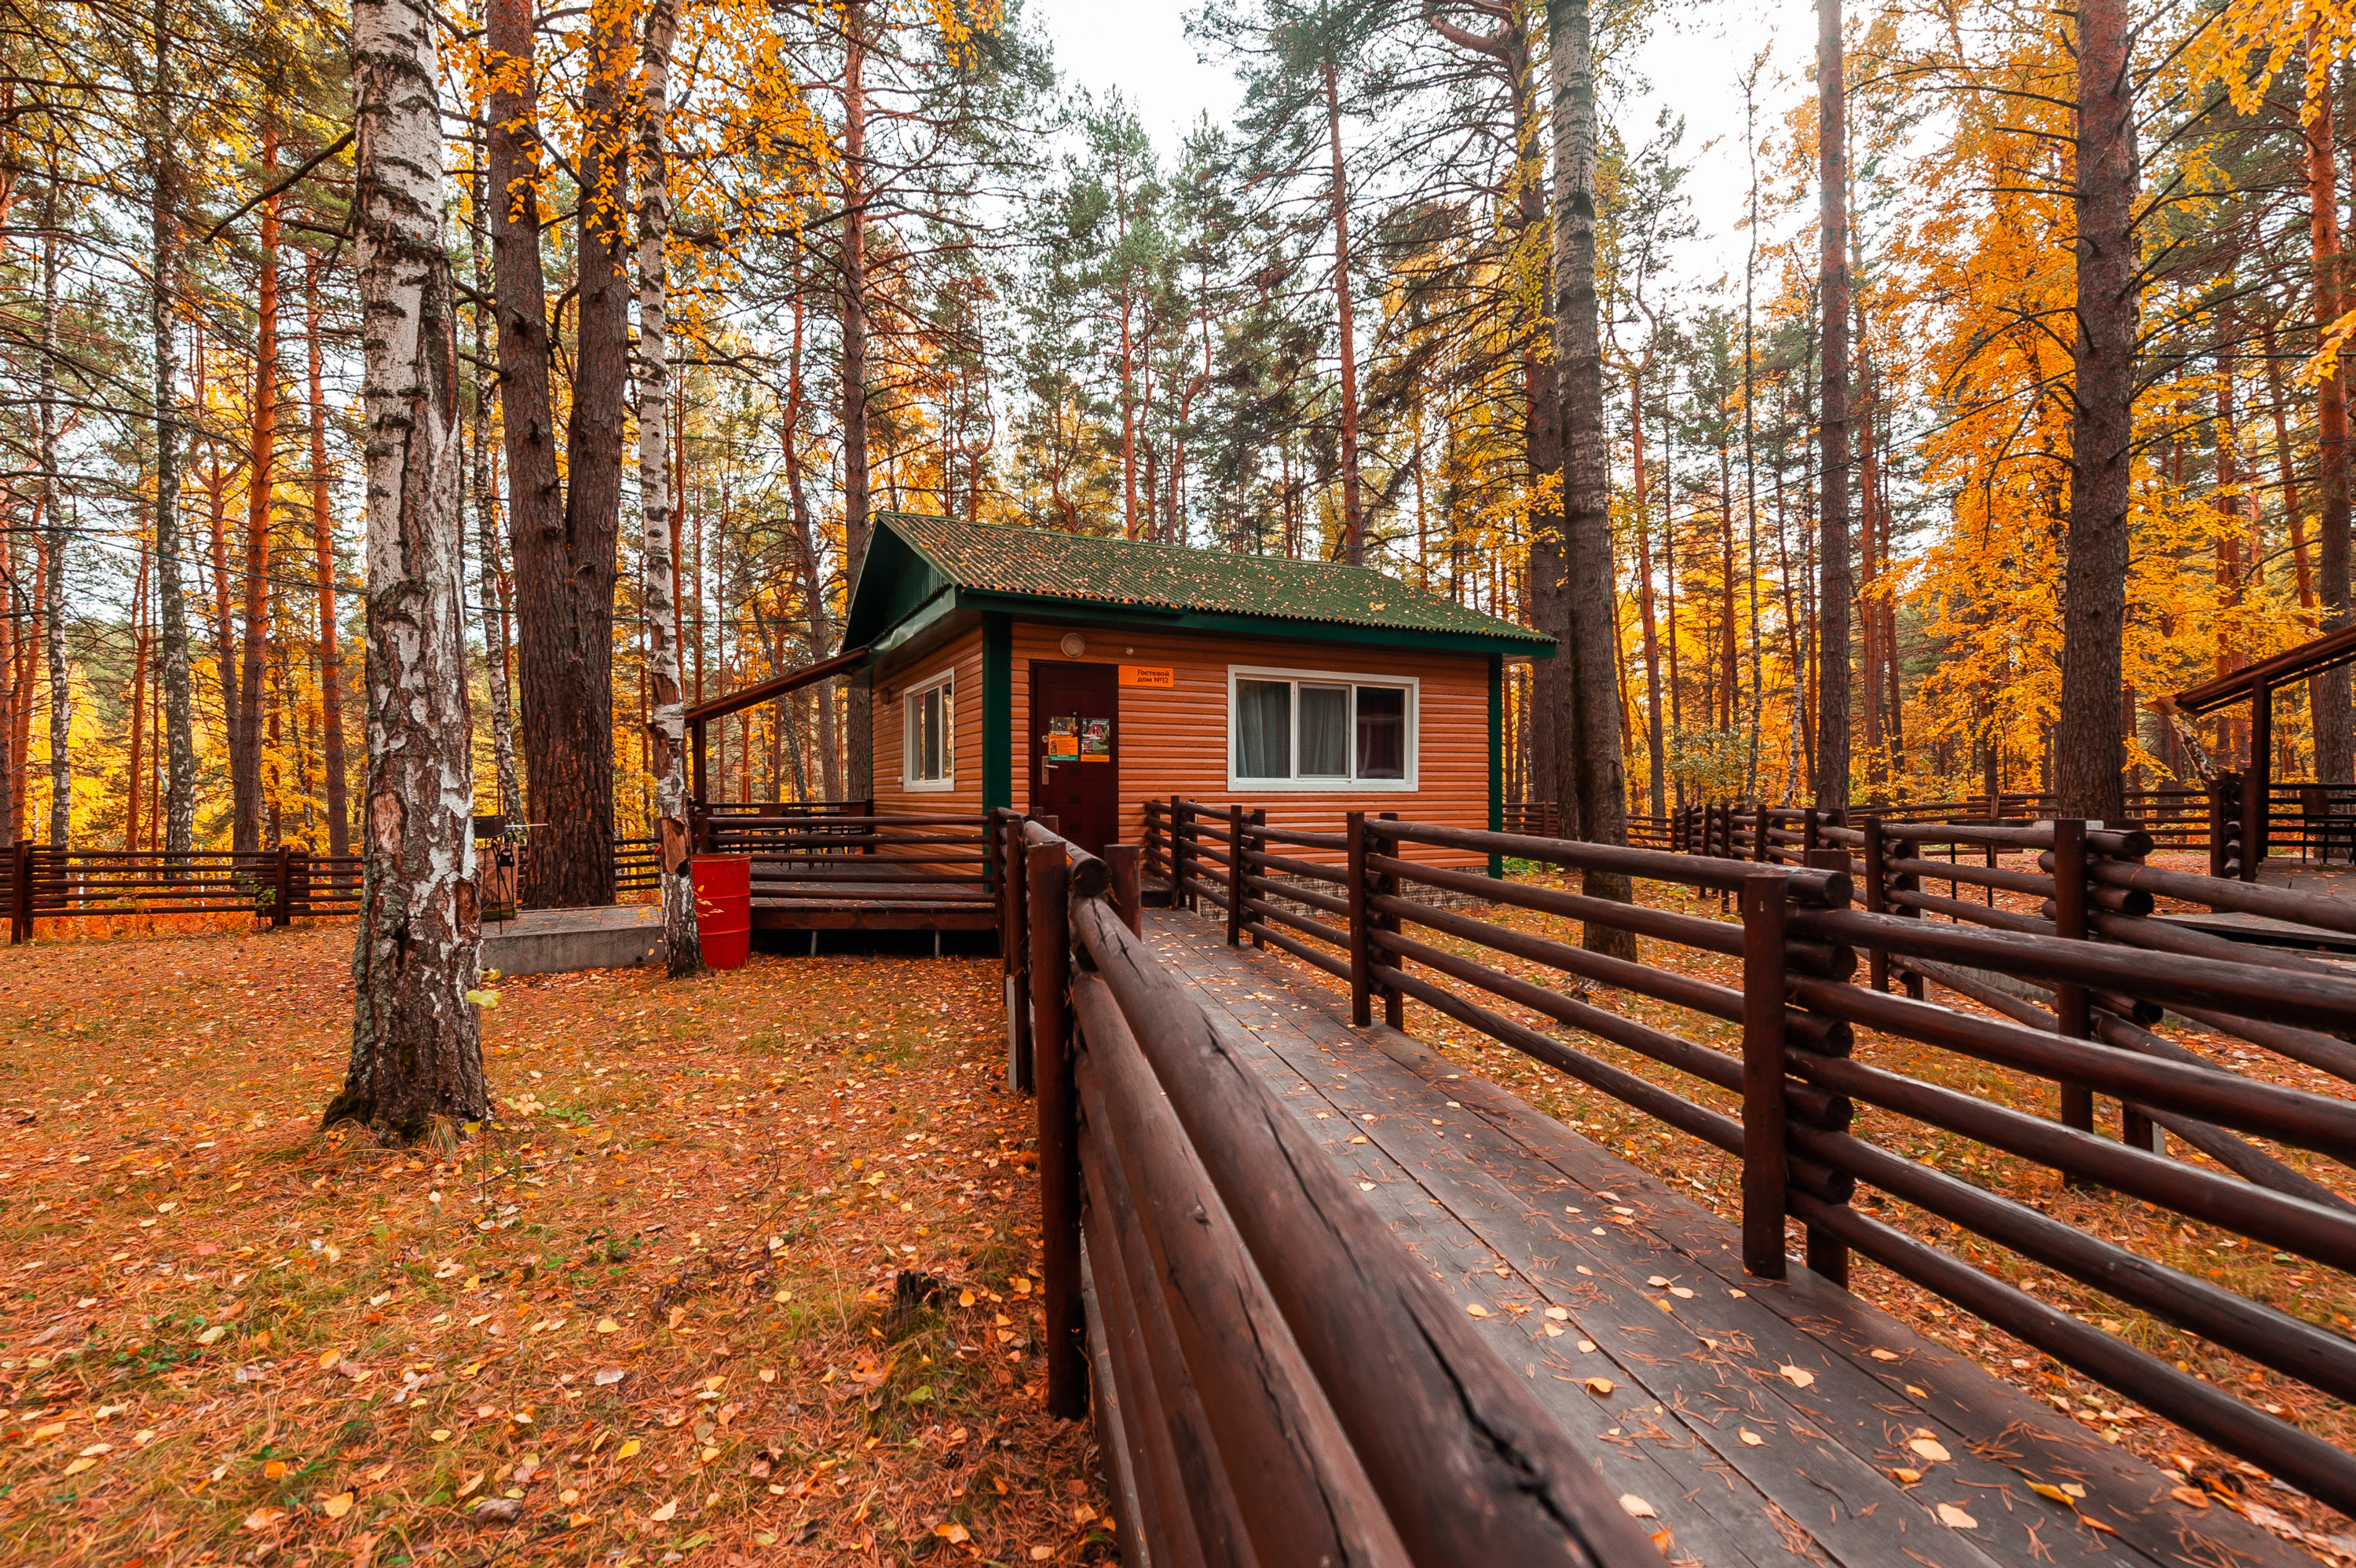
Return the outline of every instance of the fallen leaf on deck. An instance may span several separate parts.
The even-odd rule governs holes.
[[[1812,1371],[1792,1365],[1784,1365],[1778,1369],[1779,1374],[1796,1386],[1802,1388],[1811,1387],[1816,1379]]]
[[[1951,1460],[1950,1451],[1934,1439],[1927,1437],[1917,1437],[1909,1441],[1907,1445],[1910,1450],[1923,1458],[1934,1462],[1947,1462]]]
[[[1468,1314],[1477,1318],[1485,1318],[1491,1315],[1487,1307],[1478,1303],[1467,1305],[1465,1309]]]
[[[1766,1439],[1747,1428],[1739,1428],[1739,1436],[1745,1445],[1754,1446],[1765,1445]]]
[[[1642,1519],[1654,1519],[1658,1517],[1652,1505],[1637,1495],[1631,1493],[1622,1495],[1619,1500],[1623,1510],[1633,1517]]]
[[[1875,1348],[1869,1352],[1871,1358],[1879,1361],[1893,1362],[1901,1359],[1897,1353],[1884,1349]]]
[[[2198,1509],[2205,1509],[2211,1506],[2208,1495],[2201,1489],[2189,1486],[2179,1486],[2170,1489],[2169,1496],[2189,1507]]]
[[[1935,1512],[1941,1522],[1953,1529],[1976,1529],[1978,1521],[1964,1509],[1951,1503],[1942,1503],[1937,1506]]]
[[[1599,1396],[1607,1396],[1613,1392],[1615,1385],[1612,1380],[1599,1376],[1584,1379],[1584,1385],[1590,1392]]]

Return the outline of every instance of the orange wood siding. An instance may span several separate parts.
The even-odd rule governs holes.
[[[1121,837],[1141,842],[1145,799],[1177,795],[1208,805],[1265,807],[1271,827],[1339,831],[1344,811],[1396,812],[1401,818],[1480,830],[1490,827],[1488,661],[1479,656],[1162,632],[1087,629],[1082,662],[1170,667],[1175,674],[1172,688],[1121,688],[1118,721]],[[1228,791],[1228,671],[1230,666],[1415,677],[1419,682],[1417,784],[1415,791]],[[1013,805],[1029,805],[1031,666],[1033,661],[1066,663],[1058,645],[1067,627],[1017,622],[1012,630]],[[1409,857],[1440,864],[1485,866],[1485,857],[1416,848]],[[958,783],[966,786],[966,752],[959,750]],[[959,746],[965,746],[963,699],[959,699]]]
[[[878,814],[979,814],[982,809],[982,642],[978,629],[920,657],[886,662],[874,675],[873,776]],[[904,785],[905,698],[910,689],[946,669],[953,671],[952,771],[954,788],[910,790]]]

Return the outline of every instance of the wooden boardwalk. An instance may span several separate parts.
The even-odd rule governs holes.
[[[1618,1492],[1646,1505],[1670,1536],[1669,1560],[1724,1568],[1820,1563],[1965,1568],[2097,1560],[2209,1568],[2314,1561],[2222,1507],[2187,1508],[2160,1471],[1797,1265],[1784,1283],[1746,1277],[1729,1223],[1398,1030],[1348,1027],[1345,998],[1260,955],[1226,948],[1212,922],[1158,910],[1146,914],[1148,941],[1204,1002],[1215,1026],[1263,1071],[1377,1211]],[[2072,1506],[2036,1493],[2032,1483],[2083,1496]]]

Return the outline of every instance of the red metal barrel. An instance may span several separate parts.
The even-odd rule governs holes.
[[[750,856],[742,855],[693,856],[691,871],[696,898],[696,912],[703,962],[714,969],[733,969],[744,965],[749,955],[750,918]]]

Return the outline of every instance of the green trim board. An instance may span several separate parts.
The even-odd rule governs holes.
[[[981,717],[982,731],[982,809],[986,813],[1000,806],[1012,806],[1012,620],[1008,614],[991,613],[983,617]]]
[[[1503,832],[1504,735],[1505,705],[1504,700],[1503,656],[1493,652],[1488,660],[1489,724],[1489,831]],[[1493,853],[1489,858],[1489,876],[1494,880],[1502,880],[1505,874],[1502,854]]]
[[[843,624],[849,642],[887,647],[906,621],[940,615],[944,589],[956,608],[1082,624],[1151,624],[1162,629],[1433,650],[1551,657],[1554,639],[1365,567],[981,524],[902,513],[880,513]]]

